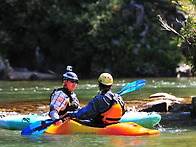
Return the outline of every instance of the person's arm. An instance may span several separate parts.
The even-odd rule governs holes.
[[[56,93],[52,99],[50,105],[50,112],[49,114],[52,119],[52,120],[59,119],[59,114],[58,114],[60,110],[61,110],[65,109],[69,102],[69,97],[68,99],[67,95],[66,95],[61,91],[60,91],[56,92]]]
[[[70,118],[76,118],[84,120],[87,119],[93,118],[96,114],[96,112],[93,100],[92,100],[90,101],[89,101],[88,105],[82,108],[77,111],[69,112],[67,113]]]
[[[121,96],[119,94],[118,96],[118,101],[122,108],[123,114],[124,115],[126,110],[124,101],[123,100]]]
[[[98,114],[105,111],[106,110],[110,107],[110,105],[107,98],[103,97],[105,98],[100,97],[96,97],[94,98],[90,101],[89,101],[88,105],[82,108],[77,111],[72,112],[68,112],[68,116],[71,118],[76,118],[84,120],[87,119],[92,119],[96,117],[97,115]]]

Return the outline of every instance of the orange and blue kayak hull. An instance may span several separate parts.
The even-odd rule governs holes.
[[[120,123],[108,125],[102,128],[100,127],[94,127],[88,126],[73,120],[67,119],[63,124],[59,125],[51,125],[45,132],[45,133],[57,135],[68,135],[85,134],[104,135],[110,135],[129,136],[136,136],[149,135],[158,134],[161,132],[158,130],[154,130],[145,128],[137,124],[132,122]]]

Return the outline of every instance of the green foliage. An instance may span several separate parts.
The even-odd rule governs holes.
[[[186,25],[181,29],[181,33],[185,39],[183,43],[179,44],[179,45],[183,51],[187,58],[187,63],[191,65],[192,67],[192,72],[195,76],[196,72],[196,3],[195,1],[187,0],[180,0],[182,1],[176,0],[176,3],[181,10],[185,11],[188,16],[188,19],[186,21]]]
[[[161,31],[161,27],[158,21],[157,15],[160,14],[166,18],[173,13],[175,9],[175,5],[169,1],[149,0],[141,1],[137,0],[136,3],[143,5],[146,15],[142,26],[128,26],[124,21],[122,14],[122,5],[125,4],[123,0],[95,0],[91,1],[69,0],[64,1],[58,0],[30,0],[26,1],[12,0],[6,0],[1,2],[0,18],[0,52],[9,58],[12,66],[19,67],[27,67],[32,70],[37,70],[42,70],[49,66],[51,62],[45,61],[41,69],[39,69],[35,63],[35,51],[38,46],[40,47],[40,52],[57,63],[65,65],[71,64],[82,77],[89,76],[93,71],[95,75],[107,69],[116,76],[157,76],[174,75],[175,67],[184,59],[177,45],[181,42],[177,36],[169,34],[169,32]],[[148,32],[144,41],[140,35],[147,26]],[[127,3],[131,2],[127,0]]]

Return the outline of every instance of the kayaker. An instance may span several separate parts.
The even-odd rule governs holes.
[[[107,73],[102,73],[99,77],[98,79],[99,89],[101,93],[96,96],[91,100],[89,101],[88,105],[76,111],[69,112],[67,113],[68,117],[73,118],[75,118],[83,120],[90,120],[93,122],[101,124],[106,124],[117,123],[125,112],[125,110],[124,101],[123,101],[121,96],[117,94],[114,93],[110,90],[113,84],[113,78],[111,74]]]
[[[63,88],[54,89],[52,93],[51,92],[50,101],[50,112],[49,114],[53,121],[62,117],[65,115],[66,115],[67,111],[74,111],[78,109],[79,107],[79,101],[75,93],[73,92],[77,86],[78,82],[78,76],[73,72],[70,71],[63,74],[62,81]]]

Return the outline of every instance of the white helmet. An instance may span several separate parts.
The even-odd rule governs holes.
[[[75,80],[79,80],[77,75],[73,72],[65,72],[67,73],[63,74],[63,80],[74,79]]]

